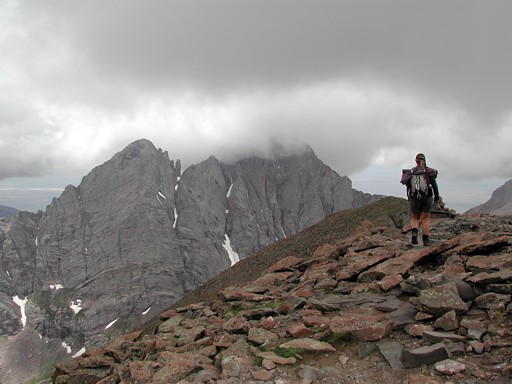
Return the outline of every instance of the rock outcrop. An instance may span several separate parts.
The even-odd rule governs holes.
[[[212,157],[181,172],[181,164],[170,160],[168,153],[156,148],[147,140],[140,140],[131,144],[85,176],[77,187],[69,185],[60,197],[53,200],[46,210],[37,214],[22,212],[0,223],[0,334],[13,334],[21,330],[20,309],[11,298],[29,299],[26,305],[27,325],[45,337],[66,340],[75,349],[90,337],[102,338],[107,326],[111,333],[122,332],[146,321],[175,302],[185,294],[266,245],[296,233],[338,210],[360,206],[378,198],[352,189],[350,180],[337,174],[319,160],[310,148],[302,154],[271,159],[251,158],[225,165]]]
[[[489,216],[458,216],[434,219],[431,230],[433,243],[430,247],[412,246],[407,235],[392,224],[380,226],[368,221],[361,223],[351,236],[340,236],[337,240],[319,246],[309,255],[291,254],[279,260],[249,281],[233,286],[227,278],[220,290],[201,302],[183,302],[163,312],[143,329],[118,337],[104,347],[88,351],[78,358],[58,363],[53,376],[54,382],[119,383],[124,382],[153,383],[194,383],[217,382],[343,383],[366,382],[452,383],[509,382],[512,369],[512,283],[512,222]],[[343,234],[343,212],[311,229],[319,238],[332,225]],[[254,260],[246,259],[232,268],[242,273]],[[298,242],[313,234],[299,234],[294,239]],[[381,204],[396,204],[388,198]]]

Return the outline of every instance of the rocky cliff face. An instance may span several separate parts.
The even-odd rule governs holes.
[[[13,334],[21,329],[20,310],[12,301],[12,297],[28,298],[26,309],[29,327],[34,328],[44,337],[65,339],[77,350],[86,337],[104,334],[106,326],[121,331],[143,322],[178,300],[183,295],[229,267],[234,261],[245,258],[264,246],[300,231],[336,211],[363,205],[378,198],[353,190],[349,179],[338,175],[319,160],[311,150],[292,156],[277,156],[273,159],[249,158],[230,164],[223,164],[213,157],[188,168],[182,173],[180,162],[171,161],[167,153],[157,149],[148,140],[138,140],[86,175],[78,187],[68,186],[60,197],[53,200],[45,212],[38,214],[21,213],[0,223],[0,334]]]
[[[503,185],[497,189],[493,192],[491,198],[485,203],[471,209],[465,213],[484,213],[498,215],[503,216],[508,215],[512,215],[512,180],[509,180]]]

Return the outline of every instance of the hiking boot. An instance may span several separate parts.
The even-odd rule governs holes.
[[[417,238],[418,233],[418,229],[414,228],[413,227],[412,232],[411,243],[414,244],[418,244],[418,236]]]
[[[423,241],[423,245],[425,246],[429,246],[430,244],[429,236],[427,235],[423,235],[422,237]]]

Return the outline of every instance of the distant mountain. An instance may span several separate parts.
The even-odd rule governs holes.
[[[465,213],[484,213],[503,216],[506,215],[512,215],[512,179],[504,184],[493,192],[491,198],[485,203],[471,209]]]
[[[122,332],[146,321],[216,275],[267,245],[289,237],[338,211],[363,206],[381,198],[352,189],[350,178],[339,175],[317,158],[309,146],[302,153],[278,154],[269,159],[250,157],[228,164],[220,162],[213,156],[202,162],[188,167],[182,174],[180,161],[170,161],[168,153],[158,149],[148,140],[140,140],[131,144],[85,176],[79,186],[68,185],[60,197],[54,199],[44,212],[33,213],[22,212],[0,225],[0,334],[15,335],[22,327],[19,307],[13,303],[12,297],[26,298],[27,324],[23,331],[35,330],[45,339],[65,340],[74,352],[83,347],[85,342]]]
[[[14,215],[18,212],[20,212],[15,208],[9,207],[0,205],[0,218],[5,217],[9,217]]]

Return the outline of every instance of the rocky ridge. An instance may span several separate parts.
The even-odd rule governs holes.
[[[432,221],[432,246],[411,246],[407,232],[406,201],[386,197],[363,211],[381,209],[387,217],[383,220],[350,216],[357,210],[336,213],[292,240],[283,240],[283,252],[278,258],[275,249],[267,259],[260,255],[260,268],[255,257],[244,260],[215,279],[218,290],[208,289],[185,297],[175,306],[161,313],[144,328],[117,338],[101,348],[88,351],[80,357],[57,364],[53,377],[54,383],[299,383],[458,383],[509,382],[512,369],[512,255],[512,221],[485,215],[459,216],[447,215]],[[356,230],[346,231],[344,217],[358,224]],[[246,277],[246,281],[235,282],[229,277],[237,273]],[[296,244],[295,252],[289,252],[291,242]]]
[[[503,216],[512,215],[512,180],[509,180],[500,187],[493,191],[492,195],[490,199],[484,203],[467,211],[466,213],[485,213]]]

